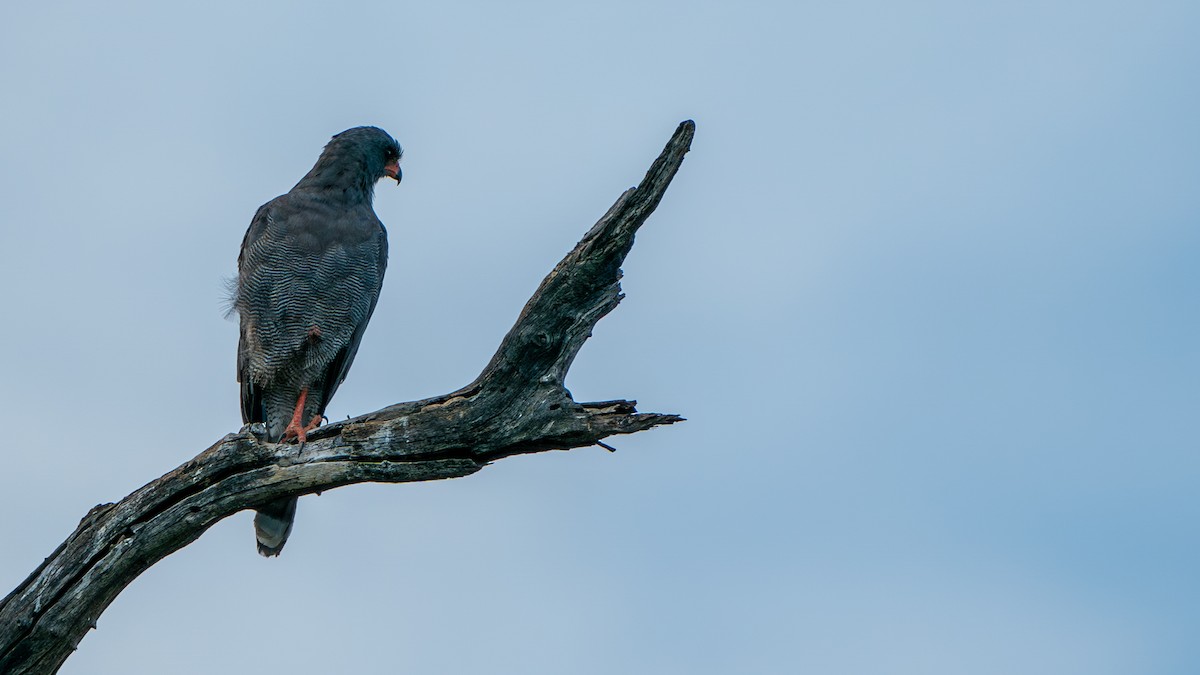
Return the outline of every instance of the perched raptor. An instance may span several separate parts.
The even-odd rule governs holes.
[[[268,442],[305,442],[306,434],[318,426],[329,401],[348,372],[377,301],[384,276],[387,257],[386,231],[372,208],[374,187],[379,178],[390,177],[400,183],[402,147],[386,132],[376,127],[357,127],[336,135],[325,147],[314,167],[288,192],[259,207],[241,245],[233,307],[241,319],[237,363],[243,422],[264,422]],[[293,497],[260,505],[255,521],[258,552],[265,556],[279,555],[291,530],[297,500]]]

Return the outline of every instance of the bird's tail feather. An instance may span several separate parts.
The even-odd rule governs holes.
[[[257,541],[258,552],[265,557],[278,556],[287,540],[293,525],[297,502],[297,498],[293,497],[273,501],[259,507],[254,521]]]

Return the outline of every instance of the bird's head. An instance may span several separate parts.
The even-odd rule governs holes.
[[[339,194],[355,199],[371,200],[376,182],[381,178],[388,177],[400,182],[402,176],[399,163],[403,153],[400,144],[386,132],[376,127],[364,126],[346,130],[332,137],[314,166],[301,180],[294,189],[318,191],[326,195]]]
[[[338,156],[358,162],[365,170],[372,182],[385,177],[393,178],[398,185],[403,177],[399,164],[403,154],[400,144],[384,130],[370,125],[346,130],[334,136],[326,147],[323,155]]]

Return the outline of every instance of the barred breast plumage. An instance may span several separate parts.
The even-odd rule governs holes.
[[[289,192],[259,207],[242,243],[234,307],[241,319],[238,365],[243,421],[265,423],[268,441],[305,440],[305,434],[315,428],[354,359],[361,337],[376,305],[386,267],[387,253],[386,231],[372,208],[374,184],[385,175],[399,181],[400,146],[389,134],[375,127],[358,127],[334,136],[311,171]],[[263,505],[255,519],[259,553],[278,556],[290,532],[297,500],[290,498]]]

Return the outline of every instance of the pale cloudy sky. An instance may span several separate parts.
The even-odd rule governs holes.
[[[688,423],[616,440],[617,454],[589,449],[505,460],[468,479],[408,486],[354,486],[301,500],[296,531],[280,560],[257,556],[248,512],[229,519],[137,580],[101,618],[62,673],[594,673],[1183,674],[1200,670],[1200,455],[1198,445],[1200,190],[1200,7],[1190,2],[409,2],[10,3],[0,13],[0,284],[7,298],[0,348],[5,429],[0,455],[0,594],[18,584],[96,503],[113,501],[186,460],[240,424],[234,375],[236,324],[222,318],[222,287],[254,209],[298,181],[330,135],[359,123],[384,126],[406,146],[403,186],[380,185],[376,205],[393,242],[384,293],[351,375],[328,410],[332,419],[450,390],[475,377],[540,280],[624,189],[636,183],[681,119],[697,120],[694,150],[625,264],[627,300],[598,326],[567,380],[578,400],[636,397],[644,410],[683,413]]]

